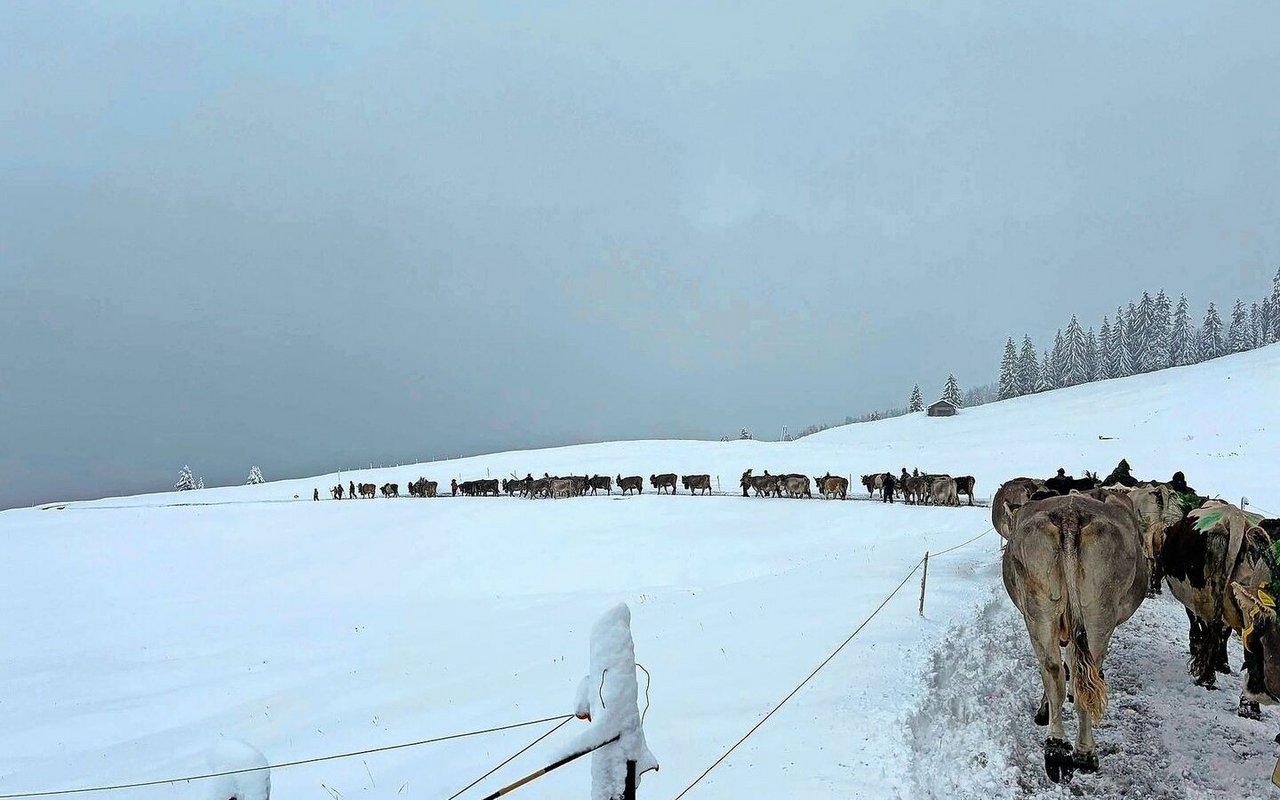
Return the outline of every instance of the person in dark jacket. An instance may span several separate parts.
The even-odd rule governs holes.
[[[883,480],[883,489],[882,502],[887,502],[891,504],[894,502],[895,479],[892,473],[885,473]]]
[[[1127,487],[1132,487],[1137,485],[1138,481],[1132,477],[1130,466],[1126,460],[1122,459],[1117,466],[1102,483],[1103,486],[1121,485]]]
[[[1174,473],[1169,484],[1170,488],[1181,494],[1199,494],[1193,489],[1187,485],[1184,473],[1181,470]]]

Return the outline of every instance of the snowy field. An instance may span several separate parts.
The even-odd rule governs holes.
[[[671,800],[864,621],[925,553],[955,546],[989,529],[988,510],[886,506],[880,503],[645,495],[546,500],[455,498],[310,502],[340,478],[332,474],[301,480],[64,504],[0,512],[0,603],[7,647],[0,674],[0,794],[160,778],[204,770],[207,749],[228,738],[247,741],[277,763],[571,712],[579,679],[587,670],[587,634],[596,617],[620,600],[631,605],[637,658],[653,676],[645,730],[662,771],[645,777],[640,796]],[[1102,771],[1063,788],[1049,785],[1040,768],[1042,731],[1029,722],[1039,691],[1024,628],[999,584],[999,537],[989,534],[930,563],[925,618],[917,616],[918,576],[793,700],[686,796],[695,798],[968,797],[1269,797],[1277,713],[1253,723],[1233,716],[1240,679],[1226,676],[1215,693],[1194,687],[1185,672],[1185,615],[1168,597],[1150,602],[1120,632],[1106,667],[1115,709],[1098,730]],[[975,475],[980,497],[1011,476],[1109,470],[1123,456],[1139,475],[1165,478],[1180,468],[1199,491],[1280,509],[1273,476],[1279,448],[1280,346],[1203,364],[992,404],[947,420],[916,416],[834,429],[794,443],[624,442],[495,455],[340,475],[343,483],[469,478],[512,474],[710,472],[730,491],[743,469],[854,475],[903,467]],[[550,726],[275,771],[273,798],[447,798]],[[543,764],[583,723],[573,722],[463,797],[475,799]],[[586,795],[586,761],[551,774],[514,795],[530,799]],[[195,782],[116,794],[138,798],[205,797]]]

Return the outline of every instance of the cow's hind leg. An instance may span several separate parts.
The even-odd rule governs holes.
[[[1072,745],[1066,739],[1062,719],[1062,710],[1066,692],[1063,662],[1059,648],[1056,614],[1037,614],[1033,612],[1025,616],[1034,651],[1039,665],[1047,704],[1047,717],[1048,729],[1044,747],[1044,759],[1046,774],[1055,783],[1070,777],[1074,768]]]

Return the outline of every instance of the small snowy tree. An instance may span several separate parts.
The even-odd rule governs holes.
[[[1233,308],[1231,321],[1228,328],[1228,351],[1234,353],[1243,352],[1249,348],[1249,332],[1247,314],[1243,302],[1237,299]]]
[[[175,490],[180,491],[192,490],[198,488],[197,483],[188,465],[184,465],[179,474],[178,479],[174,485]]]
[[[1223,324],[1214,303],[1210,302],[1199,335],[1199,361],[1206,361],[1216,358],[1226,353],[1226,343],[1223,337]]]
[[[1118,306],[1112,327],[1112,354],[1115,360],[1109,367],[1112,377],[1119,378],[1134,374],[1130,362],[1130,350],[1127,332],[1127,325],[1123,309]]]
[[[1250,349],[1262,346],[1264,342],[1263,331],[1262,309],[1259,303],[1255,302],[1250,305],[1248,312],[1247,329],[1248,345]]]
[[[1275,342],[1275,324],[1274,317],[1276,313],[1276,309],[1273,305],[1270,297],[1266,297],[1259,306],[1260,312],[1260,339],[1259,346],[1263,346]]]
[[[1000,367],[998,389],[999,399],[1008,399],[1018,395],[1018,354],[1013,341],[1010,336],[1006,342]]]
[[[265,481],[259,467],[254,464],[249,472],[247,481],[247,485],[255,485],[264,483]]]
[[[1024,335],[1018,362],[1017,382],[1019,395],[1028,395],[1040,390],[1041,376],[1040,366],[1035,347],[1029,336]]]
[[[1053,347],[1046,361],[1042,361],[1042,375],[1044,382],[1049,389],[1057,389],[1063,386],[1063,380],[1066,372],[1065,365],[1066,360],[1064,339],[1061,329],[1056,332]]]
[[[1051,354],[1047,349],[1042,352],[1040,359],[1041,368],[1039,372],[1035,392],[1041,392],[1050,390],[1056,388],[1050,384]]]
[[[954,374],[949,374],[943,392],[942,399],[947,401],[960,408],[963,404],[960,388]]]
[[[1196,355],[1195,339],[1192,329],[1188,303],[1186,297],[1181,295],[1173,317],[1170,335],[1170,365],[1175,366],[1182,366],[1195,363]]]
[[[746,427],[742,428],[739,436],[739,440],[752,440],[753,436],[749,430]]]
[[[908,412],[912,413],[924,411],[924,405],[921,393],[917,383],[913,388],[909,399]]]

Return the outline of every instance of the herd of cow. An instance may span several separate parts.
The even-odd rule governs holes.
[[[1280,630],[1270,582],[1280,576],[1275,547],[1280,540],[1280,520],[1265,519],[1222,500],[1199,497],[1179,472],[1168,482],[1135,480],[1124,460],[1105,481],[1089,473],[1079,480],[1063,473],[1049,479],[1017,478],[1003,483],[992,500],[992,526],[1004,538],[1003,579],[1008,594],[1024,618],[1044,686],[1034,720],[1049,729],[1044,751],[1046,773],[1057,783],[1077,771],[1095,771],[1099,765],[1092,728],[1107,706],[1107,689],[1102,667],[1114,629],[1132,616],[1144,599],[1160,592],[1163,583],[1185,608],[1189,621],[1189,670],[1198,684],[1213,689],[1216,673],[1230,674],[1225,646],[1233,630],[1241,634],[1245,651],[1245,680],[1238,711],[1242,717],[1260,718],[1259,704],[1280,704]],[[1061,715],[1069,684],[1079,724],[1074,746],[1066,740]]]
[[[946,474],[921,474],[917,468],[910,475],[904,466],[899,477],[889,472],[861,476],[861,480],[870,495],[880,494],[884,502],[893,503],[896,494],[900,496],[908,504],[959,506],[959,494],[967,495],[969,507],[974,504],[975,477],[969,476],[952,477]]]
[[[602,492],[611,495],[615,484],[623,495],[643,493],[645,482],[643,476],[553,476],[545,473],[540,480],[529,474],[524,478],[451,481],[451,496],[518,496],[532,498],[577,497]],[[922,474],[917,470],[910,476],[904,467],[900,479],[889,473],[862,476],[862,482],[871,496],[879,494],[885,502],[893,502],[896,490],[907,503],[959,506],[959,494],[967,495],[969,505],[973,506],[974,478],[969,476],[955,478],[944,474]],[[828,473],[812,477],[795,473],[754,475],[751,468],[741,475],[740,484],[743,496],[772,497],[812,498],[814,488],[825,499],[848,499],[849,479]],[[649,485],[660,494],[677,492],[677,483],[691,494],[712,495],[713,486],[710,474],[681,475],[665,473],[649,475]],[[386,483],[379,487],[374,484],[349,482],[346,488],[340,483],[330,488],[331,497],[338,500],[349,498],[399,497],[399,483]],[[408,483],[410,497],[437,497],[438,483],[424,477]],[[319,500],[317,489],[312,495]]]

